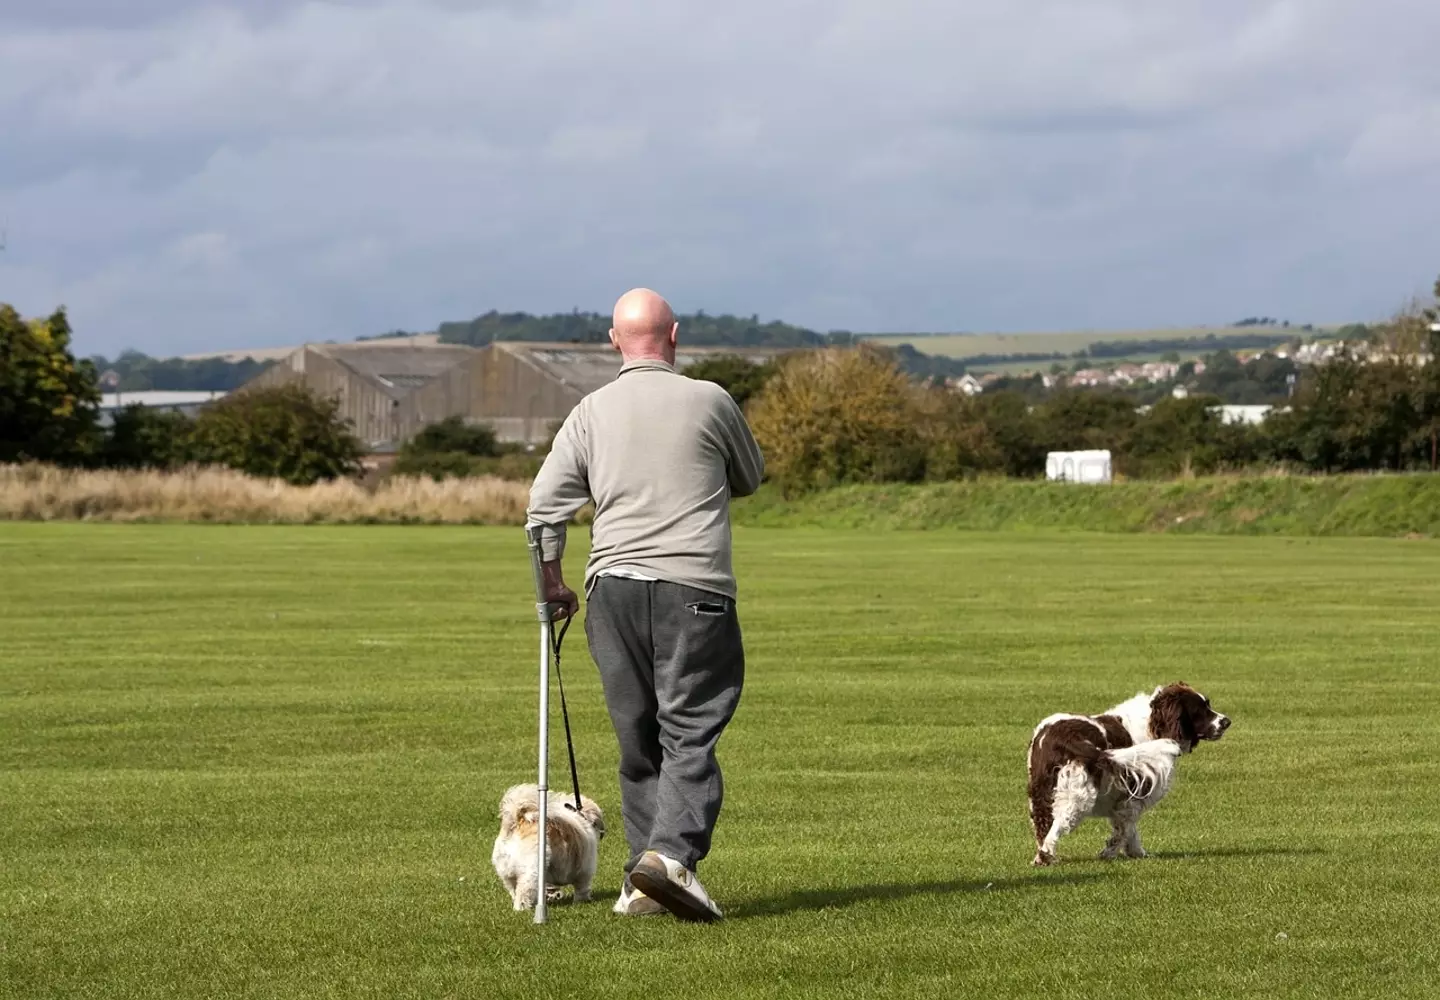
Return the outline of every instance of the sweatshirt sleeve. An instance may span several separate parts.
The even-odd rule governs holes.
[[[542,561],[549,562],[559,560],[564,554],[567,525],[576,512],[589,501],[587,429],[581,406],[576,406],[566,418],[531,488],[526,520],[527,531],[539,525]]]
[[[727,451],[727,473],[732,497],[744,497],[753,494],[760,486],[764,473],[764,459],[745,418],[739,407],[728,393],[722,393],[721,416],[722,435]]]

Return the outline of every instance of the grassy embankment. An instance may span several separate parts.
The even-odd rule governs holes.
[[[1382,536],[1440,535],[1440,475],[1305,477],[1275,475],[1078,486],[1030,481],[986,480],[939,484],[848,487],[787,500],[771,487],[733,507],[737,524],[915,529],[952,528],[988,530],[1049,529],[1119,532]],[[175,474],[59,471],[0,466],[0,520],[188,521],[230,523],[398,523],[519,524],[523,518],[528,488],[523,483],[492,479],[444,481],[391,479],[373,491],[345,481],[301,489],[217,469]]]

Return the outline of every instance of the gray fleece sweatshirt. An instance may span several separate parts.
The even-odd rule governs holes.
[[[729,499],[753,494],[762,480],[764,460],[739,407],[724,389],[713,383],[689,378],[662,361],[644,360],[625,363],[615,381],[586,396],[568,415],[531,489],[527,523],[541,526],[541,558],[550,562],[564,555],[567,521],[590,499],[595,505],[591,552],[584,583],[587,593],[599,574],[618,569],[735,598],[736,585],[732,567]]]

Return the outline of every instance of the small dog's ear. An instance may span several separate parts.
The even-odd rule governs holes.
[[[581,813],[596,831],[599,835],[603,836],[605,831],[605,825],[602,811],[596,803],[585,797],[582,802],[582,808]]]

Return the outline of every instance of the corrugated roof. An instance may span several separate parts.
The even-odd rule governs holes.
[[[273,361],[282,359],[301,349],[301,344],[281,347],[237,349],[233,350],[204,352],[179,356],[181,360],[197,361],[219,358],[233,363],[248,359],[259,361]],[[361,346],[365,347],[382,346],[422,347],[438,345],[439,339],[438,334],[422,334],[409,337],[384,337],[366,341],[348,342],[336,345],[309,345],[314,346]]]
[[[223,391],[188,391],[145,390],[107,393],[101,394],[100,409],[105,410],[118,409],[133,405],[139,405],[145,407],[192,406],[199,405],[221,398],[227,394]]]
[[[389,395],[397,399],[407,395],[456,365],[474,356],[477,349],[463,345],[417,345],[400,342],[377,343],[369,342],[358,344],[311,344],[309,348],[344,365],[361,376],[375,382]]]

